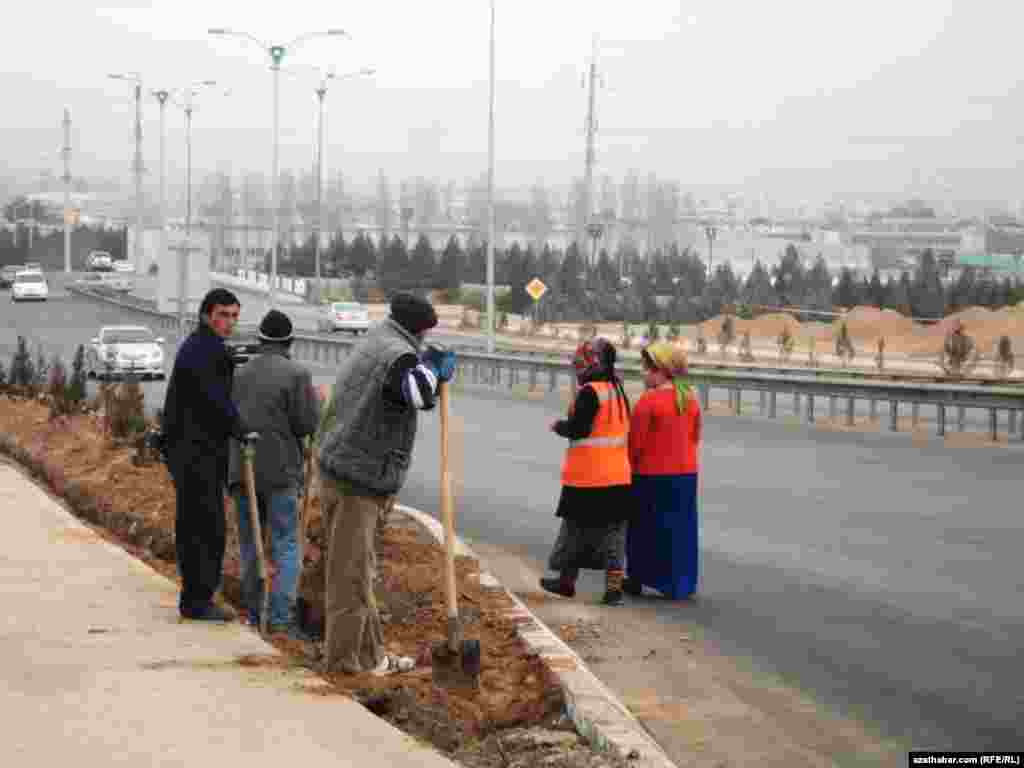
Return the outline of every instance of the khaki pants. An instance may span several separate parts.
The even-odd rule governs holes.
[[[373,590],[373,581],[376,568],[375,536],[380,520],[392,502],[392,497],[379,497],[356,495],[321,475],[321,502],[327,542],[325,609],[325,644],[324,651],[327,671],[356,674],[374,669],[384,659],[383,634]]]

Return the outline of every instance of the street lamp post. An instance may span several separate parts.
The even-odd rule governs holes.
[[[323,200],[324,172],[324,102],[328,89],[327,84],[329,80],[343,80],[361,76],[372,76],[376,71],[371,68],[365,68],[339,76],[332,72],[321,73],[321,82],[315,90],[318,100],[318,134],[317,159],[317,224],[315,242],[315,275],[318,305],[323,301],[323,295],[321,265],[321,255],[324,217]]]
[[[280,222],[278,194],[279,180],[279,84],[281,63],[289,50],[312,38],[323,36],[348,36],[344,30],[333,29],[305,34],[284,45],[271,45],[247,33],[225,28],[209,28],[208,33],[212,35],[240,37],[256,44],[267,53],[270,58],[272,76],[273,144],[271,180],[272,187],[273,233],[271,264],[271,272],[269,284],[269,301],[272,309],[276,306],[277,256],[280,238]]]
[[[494,107],[495,103],[495,0],[490,0],[489,70],[489,108],[488,131],[488,163],[487,186],[488,201],[487,274],[487,311],[488,319],[487,350],[489,354],[495,353],[495,251],[494,167],[495,137]]]
[[[160,191],[159,212],[161,229],[160,242],[160,252],[157,258],[163,257],[167,250],[167,224],[166,201],[166,104],[170,94],[168,90],[159,90],[152,93],[158,100],[160,111],[160,153],[159,157],[160,171],[160,182],[159,187]]]
[[[217,85],[215,80],[205,80],[196,82],[181,90],[181,101],[173,98],[178,91],[158,91],[156,95],[161,105],[162,118],[164,106],[168,100],[183,111],[185,117],[186,169],[186,198],[185,241],[181,250],[178,262],[178,321],[180,338],[184,338],[188,282],[187,275],[191,244],[192,206],[192,117],[194,110],[194,99],[200,92],[199,88],[208,88]]]
[[[145,171],[142,156],[142,121],[141,116],[142,82],[141,76],[137,73],[109,74],[110,79],[130,81],[134,83],[135,112],[135,150],[133,158],[132,168],[135,178],[135,236],[133,246],[133,259],[137,270],[141,268],[142,241],[143,231],[143,204],[142,177]]]
[[[713,245],[717,235],[717,227],[710,225],[705,227],[705,235],[708,242],[709,248],[708,272],[709,280],[712,276],[713,250]]]

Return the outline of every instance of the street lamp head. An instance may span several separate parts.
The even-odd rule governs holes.
[[[373,76],[376,72],[375,68],[367,67],[360,70],[358,73],[364,76]]]
[[[230,30],[227,28],[208,28],[208,34],[213,35],[225,35],[230,34]]]
[[[338,28],[327,30],[326,34],[330,36],[339,36],[348,37],[348,34],[345,30]]]

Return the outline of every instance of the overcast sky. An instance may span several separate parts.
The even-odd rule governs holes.
[[[598,94],[598,171],[620,178],[630,167],[680,181],[685,188],[717,187],[793,200],[874,195],[896,198],[911,191],[916,171],[925,192],[948,190],[957,198],[1020,198],[1023,144],[1019,137],[1024,98],[1019,34],[1024,25],[1024,4],[1007,0],[732,0],[633,0],[497,0],[497,184],[522,187],[539,179],[555,186],[582,172],[586,93],[580,88],[594,32],[600,36],[600,60],[605,86]],[[107,72],[140,71],[148,90],[216,77],[232,95],[202,97],[194,118],[194,163],[200,170],[269,170],[271,150],[271,81],[265,54],[241,40],[209,37],[207,27],[230,26],[279,43],[309,31],[342,26],[353,39],[308,42],[286,59],[285,68],[329,66],[340,72],[375,66],[375,77],[334,84],[328,98],[328,165],[369,184],[380,167],[394,180],[419,174],[460,180],[486,170],[489,3],[485,0],[376,0],[360,3],[157,0],[152,2],[55,0],[21,4],[6,15],[0,135],[9,169],[58,168],[62,107],[72,108],[79,173],[128,176],[132,152],[132,86],[107,79]],[[315,136],[314,76],[282,78],[282,167],[310,167]],[[150,95],[144,106],[145,162],[155,174],[158,154],[158,107]],[[183,175],[183,116],[168,111],[170,172]]]

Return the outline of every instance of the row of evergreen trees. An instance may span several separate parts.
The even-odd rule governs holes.
[[[747,276],[738,276],[727,262],[718,265],[710,276],[698,254],[675,245],[642,259],[636,248],[623,244],[613,256],[602,249],[597,264],[591,268],[573,243],[563,252],[546,245],[540,252],[514,244],[495,253],[495,282],[512,288],[501,300],[501,310],[523,314],[534,308],[524,286],[539,276],[550,288],[538,309],[541,320],[570,321],[697,322],[720,313],[725,306],[739,305],[743,313],[758,314],[770,307],[789,306],[820,312],[861,305],[892,309],[911,317],[937,318],[971,305],[998,308],[1024,300],[1024,289],[1016,280],[993,281],[969,267],[947,288],[941,277],[940,266],[931,252],[926,252],[915,275],[908,272],[884,282],[877,271],[869,278],[857,279],[852,271],[843,267],[836,276],[819,254],[808,269],[806,258],[795,245],[788,245],[775,265],[756,264]],[[324,275],[351,274],[362,277],[372,270],[381,289],[389,295],[398,290],[445,290],[454,297],[464,283],[480,284],[486,281],[486,250],[482,244],[465,249],[453,236],[439,254],[422,235],[410,251],[398,236],[376,242],[360,232],[351,242],[336,236],[321,255]],[[284,269],[307,277],[315,272],[312,242],[294,250]]]

